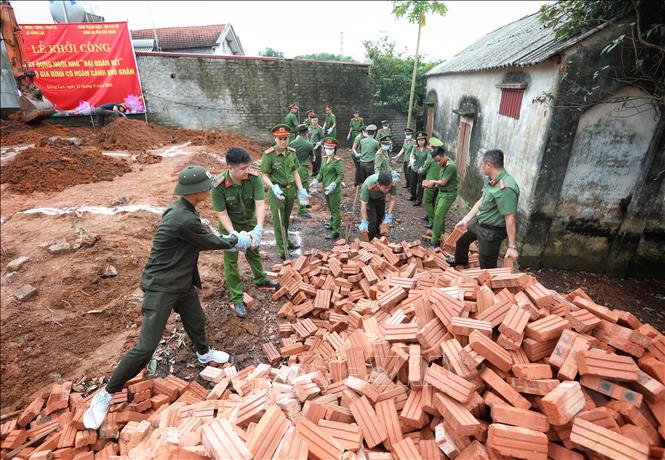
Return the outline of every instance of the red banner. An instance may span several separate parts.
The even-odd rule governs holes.
[[[142,113],[145,108],[131,40],[126,22],[104,23],[29,24],[21,26],[30,69],[36,73],[35,83],[42,91],[45,97],[52,102],[61,115],[87,115],[100,105],[107,103],[124,103],[129,113]]]

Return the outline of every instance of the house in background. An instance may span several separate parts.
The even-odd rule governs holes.
[[[136,51],[157,51],[173,53],[204,54],[245,56],[239,37],[236,34],[231,24],[215,24],[217,25],[174,27],[133,30],[131,32],[133,46]]]
[[[601,55],[601,50],[619,34],[615,26],[599,28],[571,39],[557,40],[552,29],[545,27],[536,13],[504,26],[488,34],[452,58],[432,69],[427,75],[428,130],[443,139],[457,161],[460,178],[460,195],[469,205],[479,198],[483,179],[478,168],[484,149],[499,148],[505,152],[505,167],[516,179],[521,189],[518,213],[518,239],[521,265],[542,266],[620,274],[643,274],[662,277],[665,272],[665,196],[662,171],[665,167],[663,148],[665,118],[648,105],[612,103],[620,96],[647,96],[643,90],[608,77],[597,80],[596,104],[585,104],[584,95],[571,89],[575,82],[590,83],[594,74],[605,66],[620,68],[621,55],[617,52]]]

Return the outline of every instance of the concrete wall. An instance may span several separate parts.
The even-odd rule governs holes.
[[[521,216],[527,214],[544,147],[544,132],[551,119],[551,112],[546,105],[532,102],[533,98],[547,91],[555,91],[558,67],[555,63],[549,61],[533,67],[522,69],[510,68],[479,73],[447,74],[428,77],[427,88],[428,100],[436,100],[433,134],[439,136],[453,153],[457,150],[459,117],[453,110],[464,106],[473,108],[475,115],[467,121],[472,122],[469,154],[464,178],[460,186],[460,195],[470,205],[479,198],[482,181],[478,166],[484,150],[498,148],[505,153],[505,168],[516,178],[521,190],[519,209]],[[519,120],[498,114],[502,90],[495,85],[502,83],[508,72],[522,71],[530,80],[523,96]]]
[[[222,129],[244,133],[270,140],[270,127],[282,121],[292,101],[300,103],[300,115],[302,120],[307,109],[319,111],[322,117],[324,104],[332,103],[338,122],[338,137],[345,139],[353,109],[357,108],[364,113],[371,111],[371,92],[368,65],[363,64],[260,58],[172,55],[164,53],[137,53],[138,67],[150,120],[169,126],[198,129]]]

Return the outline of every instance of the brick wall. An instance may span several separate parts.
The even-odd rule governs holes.
[[[150,121],[169,126],[197,129],[221,129],[239,132],[270,140],[270,127],[282,121],[292,101],[300,103],[301,120],[306,110],[313,109],[323,115],[323,108],[326,103],[332,104],[337,117],[339,138],[345,140],[349,120],[355,108],[364,113],[371,113],[371,88],[368,65],[265,58],[190,56],[161,53],[137,53],[137,61]]]

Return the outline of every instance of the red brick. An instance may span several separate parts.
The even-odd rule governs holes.
[[[528,409],[531,407],[531,403],[507,383],[498,375],[489,368],[486,368],[481,371],[480,376],[485,383],[492,388],[502,397],[511,404],[516,407],[524,409]]]
[[[512,360],[509,353],[494,342],[489,338],[483,335],[477,331],[473,331],[469,337],[469,343],[472,349],[478,353],[498,368],[505,372],[510,371],[512,364]]]
[[[462,405],[447,396],[438,393],[434,395],[434,406],[441,415],[450,425],[455,431],[457,435],[464,436],[470,436],[479,435],[481,431],[481,426],[479,421],[475,418],[471,412]]]
[[[491,337],[492,333],[492,323],[485,321],[475,320],[467,318],[453,317],[451,320],[451,332],[456,335],[466,336],[470,335],[472,331],[476,330],[486,336]]]
[[[294,431],[287,432],[274,457],[275,460],[308,460],[308,443],[298,432]]]
[[[617,323],[618,319],[618,313],[598,304],[594,303],[594,302],[579,296],[578,296],[571,300],[575,305],[579,307],[589,311],[599,318],[603,319],[612,323]]]
[[[256,426],[252,430],[247,439],[247,447],[252,453],[255,458],[271,458],[275,452],[285,434],[290,426],[289,422],[282,411],[278,406],[271,406],[263,415]]]
[[[530,380],[535,379],[552,379],[552,369],[550,365],[546,364],[531,363],[529,364],[514,364],[512,367],[512,372],[517,378]]]
[[[557,387],[547,394],[541,399],[540,404],[543,412],[547,417],[550,423],[554,425],[563,425],[567,423],[578,413],[584,408],[585,404],[584,396],[579,382],[566,381],[560,383]]]
[[[351,404],[350,408],[355,420],[362,429],[363,435],[368,447],[372,448],[387,439],[387,434],[383,426],[378,421],[376,413],[365,396],[363,396]]]
[[[585,387],[593,390],[617,400],[626,402],[640,408],[642,402],[642,395],[620,385],[615,382],[609,381],[597,376],[585,375],[580,378],[580,384]]]
[[[649,450],[648,446],[582,419],[575,418],[570,435],[570,440],[576,445],[612,459],[636,459],[644,460],[648,458],[649,454]]]
[[[274,366],[280,362],[282,358],[281,353],[277,349],[273,343],[268,342],[268,343],[263,344],[262,349],[269,363]]]
[[[436,364],[431,364],[426,373],[425,378],[425,382],[433,386],[440,391],[461,403],[467,403],[475,389],[474,384]]]
[[[564,447],[560,445],[550,442],[548,445],[548,457],[552,459],[559,460],[584,460],[584,456],[578,453]]]
[[[548,444],[548,437],[543,433],[519,427],[515,427],[494,423],[489,426],[488,432],[487,445],[488,448],[497,450],[501,455],[524,459],[543,460],[547,460]]]
[[[377,402],[375,408],[378,420],[383,426],[387,434],[387,440],[383,442],[389,450],[391,445],[401,441],[403,437],[397,412],[394,399],[391,398],[383,401]]]
[[[583,309],[578,310],[567,313],[566,317],[570,322],[574,330],[580,333],[586,333],[592,330],[599,325],[602,320],[595,315],[591,312],[587,310]]]
[[[40,396],[39,396],[29,404],[23,411],[18,418],[16,422],[19,427],[24,427],[34,420],[40,412],[45,403],[44,399]]]
[[[554,389],[560,382],[556,379],[531,379],[533,380],[520,379],[512,377],[507,377],[506,382],[517,391],[521,393],[525,393],[535,395],[545,395]]]
[[[550,427],[550,423],[545,415],[528,410],[517,408],[509,405],[499,404],[495,404],[491,410],[491,415],[492,419],[495,423],[499,423],[526,428],[541,432],[547,433]]]
[[[591,350],[581,352],[577,354],[578,367],[580,375],[593,375],[609,379],[623,381],[635,381],[637,378],[637,373],[639,369],[632,358],[611,353],[605,353]]]
[[[556,315],[550,315],[530,323],[526,326],[525,331],[526,336],[542,342],[560,337],[561,333],[566,329],[570,328],[570,322],[567,320]]]
[[[410,438],[406,438],[401,441],[393,446],[393,457],[397,460],[423,460],[423,458],[413,442]]]
[[[239,459],[250,460],[254,456],[245,443],[234,430],[231,424],[226,420],[217,418],[208,424],[203,426],[201,430],[201,437],[202,443],[210,457],[215,460],[230,459]]]

